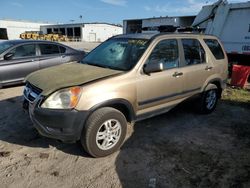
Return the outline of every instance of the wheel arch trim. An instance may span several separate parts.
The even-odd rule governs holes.
[[[104,107],[112,107],[122,112],[126,118],[127,120],[127,121],[131,122],[135,121],[136,117],[134,109],[131,103],[125,99],[119,98],[115,98],[117,99],[112,99],[102,102],[91,107],[89,111],[89,115],[91,114],[98,109]],[[126,109],[124,109],[120,109],[121,107]],[[123,110],[124,110],[126,111],[124,112]],[[126,112],[128,113],[125,113]]]
[[[205,87],[204,91],[206,91],[214,89],[218,89],[216,85],[212,83],[210,83]]]

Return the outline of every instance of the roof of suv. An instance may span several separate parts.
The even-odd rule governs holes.
[[[138,33],[134,34],[126,34],[114,36],[114,38],[125,38],[142,39],[149,39],[147,40],[154,38],[158,36],[167,35],[174,35],[181,36],[179,35],[186,36],[198,36],[196,37],[201,36],[208,36],[208,35],[207,35],[196,33]],[[210,36],[211,36],[210,34],[209,37]]]

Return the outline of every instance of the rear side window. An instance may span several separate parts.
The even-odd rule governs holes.
[[[184,49],[185,61],[185,65],[189,66],[190,65],[194,65],[198,64],[205,63],[205,51],[198,40],[196,39],[182,39],[183,49]]]
[[[12,51],[11,49],[11,53],[14,53],[13,59],[25,57],[35,56],[36,54],[36,48],[34,44],[28,44],[30,45],[25,45],[19,46],[15,48]]]
[[[204,39],[204,41],[207,45],[214,56],[217,60],[224,59],[225,57],[221,46],[217,40],[215,39]]]
[[[159,42],[154,49],[151,54],[147,62],[148,63],[162,63],[163,65],[164,70],[173,68],[178,67],[178,61],[179,57],[178,50],[178,45],[177,40],[173,39],[168,39],[170,40],[164,40]]]
[[[59,48],[57,45],[49,44],[39,44],[41,53],[41,55],[57,54],[58,54],[60,53]]]

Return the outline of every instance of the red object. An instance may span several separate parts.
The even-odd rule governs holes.
[[[243,88],[246,83],[247,80],[250,73],[250,66],[234,65],[233,66],[231,81],[231,85],[236,86]]]

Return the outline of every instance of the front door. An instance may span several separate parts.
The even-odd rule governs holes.
[[[183,76],[179,69],[179,63],[180,59],[179,56],[179,52],[178,41],[175,39],[166,39],[158,42],[155,46],[148,58],[145,64],[154,63],[163,63],[163,72],[151,73],[150,75],[142,74],[138,76],[137,85],[138,115],[140,115],[149,112],[158,110],[175,105],[176,101],[180,98],[180,95],[183,89]]]

